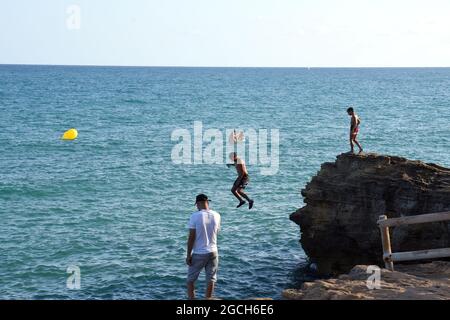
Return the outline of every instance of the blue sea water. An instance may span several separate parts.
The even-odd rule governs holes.
[[[348,151],[348,117],[345,112],[348,105],[354,105],[362,120],[360,140],[367,151],[397,155],[450,166],[450,69],[295,69],[183,68],[73,67],[53,66],[0,66],[0,299],[181,299],[185,297],[185,263],[186,226],[197,193],[203,192],[213,198],[213,208],[222,214],[222,231],[219,237],[220,265],[217,296],[228,299],[259,297],[281,298],[282,289],[297,285],[299,270],[307,258],[299,245],[299,227],[289,220],[289,214],[302,206],[301,189],[320,168],[321,163],[334,160],[337,154]],[[202,121],[206,128],[275,128],[280,130],[280,170],[276,176],[262,176],[257,166],[249,166],[251,181],[248,191],[257,201],[253,211],[235,209],[236,203],[230,192],[236,173],[222,165],[176,165],[171,162],[171,132],[179,127],[192,130],[194,121]],[[80,266],[81,273],[81,290],[69,290],[66,286],[68,265]],[[69,142],[60,140],[61,133],[73,127],[79,130],[79,139]],[[202,277],[198,287],[201,296],[204,284]]]

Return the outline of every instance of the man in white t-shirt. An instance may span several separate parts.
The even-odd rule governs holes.
[[[196,205],[199,211],[192,214],[188,225],[189,230],[189,234],[187,246],[187,254],[186,263],[189,266],[187,280],[188,299],[195,299],[195,283],[201,271],[205,269],[207,285],[206,294],[206,299],[212,298],[215,284],[217,280],[218,258],[217,237],[220,227],[221,218],[219,214],[209,208],[209,200],[206,195],[201,194],[196,197]]]

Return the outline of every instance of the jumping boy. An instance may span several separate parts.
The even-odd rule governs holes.
[[[254,202],[252,199],[250,199],[244,191],[249,182],[249,176],[246,167],[245,163],[242,159],[238,157],[236,152],[230,153],[230,159],[235,163],[228,166],[235,166],[238,176],[233,185],[231,191],[235,197],[239,200],[239,205],[236,207],[239,208],[246,203],[243,198],[247,200],[249,204],[249,209],[252,209]]]

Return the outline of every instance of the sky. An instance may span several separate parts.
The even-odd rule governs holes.
[[[120,65],[145,66],[201,66],[248,67],[450,67],[450,0],[165,0],[2,0],[0,4],[0,64]]]

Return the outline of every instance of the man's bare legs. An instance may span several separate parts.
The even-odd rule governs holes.
[[[195,287],[194,282],[187,282],[187,291],[188,299],[193,300],[195,299]]]
[[[206,299],[211,299],[213,295],[215,284],[215,282],[211,281],[209,283],[208,281],[206,292]]]
[[[231,191],[233,194],[240,202],[237,208],[239,208],[246,203],[242,198],[246,199],[248,201],[249,205],[249,209],[252,209],[254,201],[248,197],[248,196],[244,191],[244,189],[239,187],[233,186],[232,190]]]
[[[248,202],[252,201],[244,191],[245,190],[241,188],[237,190],[237,193],[242,197],[248,201],[250,201]]]
[[[350,145],[351,149],[350,153],[354,153],[354,148],[353,137],[354,136],[350,135],[350,139],[349,142],[350,140]]]
[[[231,190],[232,194],[239,200],[239,204],[237,208],[241,207],[241,206],[246,203],[245,202],[242,198],[239,192],[238,191],[238,187],[234,186],[233,187]]]
[[[356,142],[356,146],[357,145],[359,149],[359,153],[363,152],[363,149],[359,142],[357,140],[357,135],[351,135],[350,138],[351,153],[354,153],[354,145]]]
[[[238,191],[239,194],[248,201],[249,205],[249,209],[252,209],[254,202],[253,200],[249,198],[247,194],[245,193],[243,188],[240,188]]]
[[[355,135],[355,137],[353,141],[355,142],[359,149],[359,153],[362,153],[363,151],[363,149],[359,142],[357,140]]]
[[[190,300],[194,300],[196,299],[195,292],[195,286],[194,282],[188,282],[187,285],[187,291],[188,299]],[[215,286],[215,282],[211,281],[207,283],[207,285],[205,297],[207,299],[211,299],[213,295]]]

